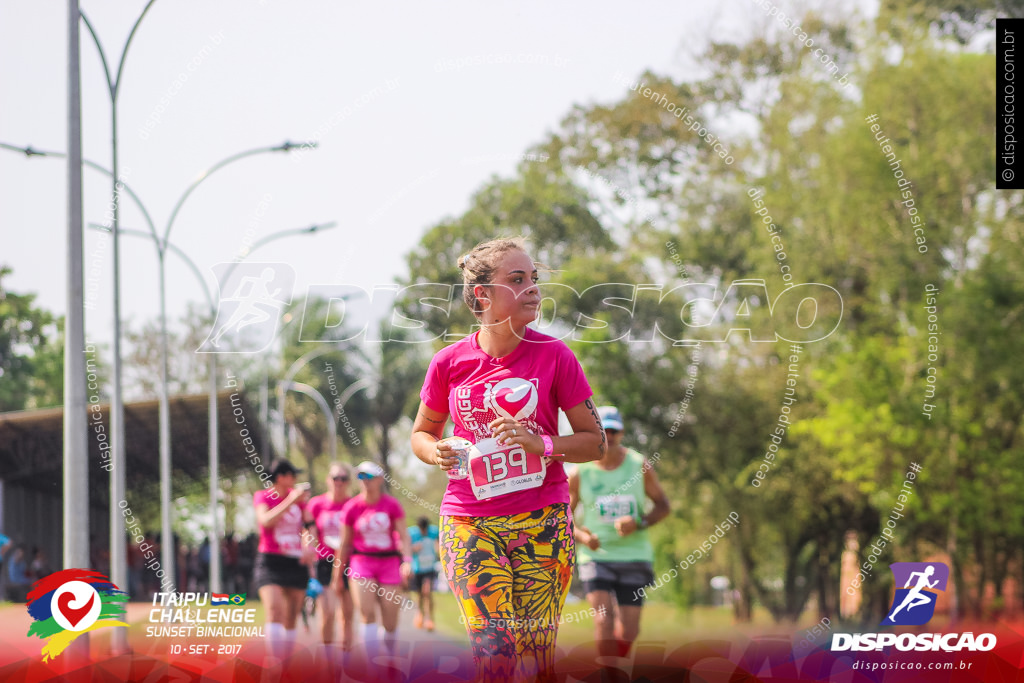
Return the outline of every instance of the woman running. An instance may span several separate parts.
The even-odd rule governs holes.
[[[404,511],[397,500],[383,492],[383,469],[375,463],[366,460],[356,467],[361,492],[346,503],[341,514],[340,562],[335,563],[332,585],[339,591],[346,566],[349,572],[349,585],[360,613],[363,638],[369,658],[375,654],[377,641],[382,638],[389,655],[394,656],[397,643],[397,630],[400,606],[404,603],[401,587],[402,581],[411,577],[411,556],[410,539],[404,521]],[[384,633],[380,633],[375,621],[378,606]]]
[[[320,543],[317,550],[316,578],[325,588],[331,583],[334,563],[339,554],[341,534],[341,511],[350,498],[349,491],[351,477],[349,465],[335,462],[330,465],[328,475],[328,491],[311,499],[306,508],[306,517],[315,523]],[[334,630],[335,614],[337,611],[341,634],[340,645],[343,652],[351,649],[352,637],[353,603],[351,593],[348,589],[348,576],[342,573],[340,579],[341,585],[334,590],[324,590],[318,598],[321,617],[321,634],[324,645],[334,642]]]
[[[288,460],[280,459],[272,463],[270,471],[271,488],[257,491],[254,495],[254,504],[260,537],[254,572],[254,582],[266,613],[266,634],[272,654],[284,658],[289,654],[296,637],[296,622],[304,597],[309,576],[308,566],[312,564],[315,554],[312,548],[303,546],[302,535],[305,506],[309,498],[309,484],[295,485],[298,471]]]
[[[569,476],[570,505],[578,514],[577,503],[583,503],[582,515],[576,515],[575,539],[577,543],[580,576],[587,599],[595,613],[595,635],[599,655],[626,657],[638,635],[643,601],[643,588],[653,583],[653,550],[646,530],[669,515],[670,505],[650,462],[640,453],[622,446],[623,424],[620,412],[613,406],[598,407],[609,446],[604,457],[597,461],[579,465]],[[652,501],[653,507],[645,513],[645,497]]]
[[[558,622],[571,579],[575,552],[568,506],[568,484],[562,462],[586,462],[602,457],[605,450],[604,434],[580,363],[564,343],[527,327],[536,319],[541,298],[536,267],[520,240],[498,239],[480,244],[457,262],[463,276],[465,301],[480,323],[480,330],[438,352],[429,364],[411,440],[413,450],[422,461],[447,471],[460,462],[449,443],[439,443],[450,414],[456,436],[471,440],[468,479],[450,479],[441,506],[442,564],[467,626],[477,668],[477,680],[502,681],[536,676],[539,681],[554,681],[554,651]],[[563,409],[575,434],[558,437],[558,409]]]

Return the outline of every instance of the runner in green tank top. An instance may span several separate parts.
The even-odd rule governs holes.
[[[589,603],[595,611],[595,630],[599,655],[626,657],[637,636],[643,601],[638,589],[653,583],[653,553],[646,529],[669,514],[669,501],[650,464],[642,454],[621,445],[623,425],[618,408],[605,406],[598,409],[607,438],[608,448],[602,460],[579,464],[569,476],[570,508],[575,510],[575,536],[580,577]],[[645,497],[654,503],[651,510],[645,513]]]

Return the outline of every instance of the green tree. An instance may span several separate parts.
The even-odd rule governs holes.
[[[62,319],[34,305],[36,295],[11,292],[2,280],[13,272],[9,266],[0,266],[0,411],[20,410],[61,405],[63,393],[63,366]]]
[[[1014,566],[1024,566],[1018,458],[1024,401],[1019,367],[1022,220],[1020,194],[993,190],[994,59],[968,40],[1009,6],[998,2],[917,2],[890,0],[873,22],[809,11],[799,22],[840,71],[827,69],[813,51],[771,22],[744,43],[711,43],[700,59],[701,78],[681,83],[654,73],[641,74],[618,102],[575,107],[537,149],[551,158],[545,165],[523,165],[512,179],[490,181],[464,215],[431,228],[409,260],[409,283],[456,283],[455,256],[504,227],[529,233],[549,215],[580,216],[581,236],[531,232],[558,272],[549,293],[555,314],[541,324],[574,346],[601,401],[616,402],[632,418],[628,440],[662,456],[658,466],[667,487],[686,500],[659,531],[658,564],[675,565],[704,533],[702,525],[735,509],[743,521],[713,561],[743,591],[746,610],[759,601],[778,619],[796,619],[813,598],[822,616],[838,611],[840,560],[847,531],[858,537],[863,561],[895,501],[911,461],[924,468],[886,561],[915,560],[943,550],[951,554],[957,593],[969,612],[980,614],[988,590],[1004,605],[1003,582]],[[697,391],[679,421],[692,355],[669,341],[687,332],[715,338],[745,320],[756,337],[780,322],[768,308],[775,294],[799,282],[828,283],[842,295],[843,323],[828,339],[806,346],[800,360],[799,398],[790,429],[761,487],[750,484],[766,455],[789,365],[787,346],[755,342],[742,333],[705,345]],[[473,320],[463,308],[429,308],[411,298],[405,309],[439,345],[444,328],[468,333]],[[867,582],[860,620],[877,622],[888,601],[888,572],[878,571]],[[630,290],[631,285],[653,283],[666,292],[689,280],[707,284],[693,306],[658,300],[657,287]],[[722,135],[734,162],[726,164],[710,141],[672,114],[667,101]],[[930,341],[926,286],[940,289],[941,348]],[[765,280],[766,296],[730,284],[749,279]],[[750,198],[760,190],[765,204],[761,213]],[[694,582],[678,598],[702,594]],[[836,74],[848,72],[854,85],[847,89]],[[937,392],[929,395],[933,373],[942,378]],[[544,236],[565,240],[560,251]],[[926,222],[916,233],[914,215]]]

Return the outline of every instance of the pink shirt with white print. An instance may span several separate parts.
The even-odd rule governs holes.
[[[563,342],[527,327],[523,341],[505,358],[493,358],[480,348],[475,333],[439,351],[431,361],[420,396],[427,408],[451,415],[455,426],[454,433],[475,443],[492,437],[488,424],[499,417],[511,417],[536,434],[558,435],[558,409],[569,410],[591,397],[592,392],[577,358]],[[567,479],[561,459],[553,458],[548,463],[543,484],[537,488],[505,494],[484,500],[476,500],[468,480],[449,480],[441,507],[441,515],[472,516],[500,516],[532,511],[557,503],[569,503]]]
[[[372,505],[367,503],[364,494],[360,493],[347,501],[341,512],[341,522],[353,529],[352,540],[353,550],[360,553],[372,553],[397,552],[400,548],[397,531],[398,525],[404,517],[404,512],[399,502],[390,495],[382,493],[380,499]]]
[[[259,526],[260,538],[258,548],[258,552],[298,557],[302,556],[301,536],[303,525],[303,503],[295,501],[278,519],[276,524],[272,527]],[[271,511],[290,494],[291,488],[282,496],[272,495],[273,489],[258,490],[253,497],[254,507],[258,507],[262,503],[266,504]]]
[[[334,551],[338,550],[340,545],[341,525],[341,512],[349,498],[342,501],[332,501],[326,493],[313,497],[308,503],[306,508],[316,525],[318,536],[322,545]]]

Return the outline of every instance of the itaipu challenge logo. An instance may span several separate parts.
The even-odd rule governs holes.
[[[35,582],[28,596],[27,611],[34,620],[28,631],[28,636],[36,636],[46,641],[42,648],[43,662],[57,657],[81,634],[106,627],[129,625],[123,621],[128,595],[116,587],[104,574],[88,569],[66,569],[52,574]]]

